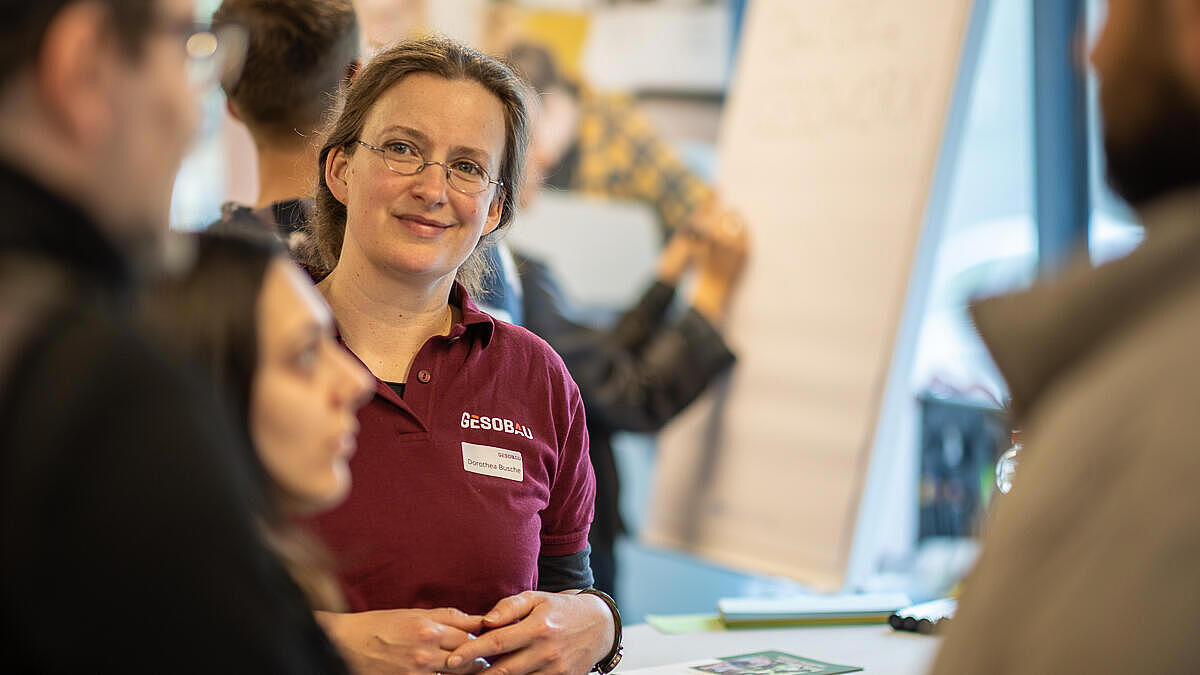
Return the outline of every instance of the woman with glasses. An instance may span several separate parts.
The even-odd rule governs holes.
[[[351,464],[355,486],[344,505],[312,521],[312,528],[343,562],[341,579],[353,608],[358,614],[318,613],[323,625],[356,667],[392,663],[416,672],[474,672],[487,661],[513,675],[541,670],[584,672],[597,666],[611,671],[619,655],[619,618],[608,596],[592,592],[587,539],[595,499],[583,407],[578,390],[558,356],[538,337],[479,311],[470,296],[478,292],[485,250],[513,217],[528,135],[527,107],[521,83],[504,65],[448,40],[428,39],[399,44],[374,57],[348,86],[342,108],[321,151],[309,266],[335,315],[342,342],[378,379],[373,399],[360,411],[359,449]],[[426,621],[426,631],[406,629],[416,621]]]

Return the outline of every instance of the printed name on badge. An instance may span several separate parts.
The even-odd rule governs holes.
[[[463,459],[464,469],[469,472],[512,480],[518,482],[523,482],[523,465],[521,453],[507,449],[484,445],[462,442]]]

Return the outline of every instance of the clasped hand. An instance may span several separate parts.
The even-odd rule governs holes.
[[[380,673],[440,673],[470,675],[486,668],[497,675],[523,675],[534,672],[550,674],[575,675],[585,673],[608,653],[613,641],[615,628],[610,611],[603,601],[591,595],[529,591],[500,600],[485,617],[468,615],[453,609],[413,609],[385,610],[345,614],[317,612],[316,617],[356,674],[365,675]]]
[[[467,660],[454,669],[445,667],[446,660],[453,650],[474,639],[483,630],[483,617],[468,615],[454,609],[398,609],[343,614],[327,612],[316,612],[316,618],[332,641],[336,644],[352,671],[360,675],[372,675],[385,673],[422,674],[440,672],[469,675],[487,666],[486,662]]]
[[[488,671],[497,675],[523,675],[533,672],[560,675],[579,675],[587,672],[610,651],[613,642],[615,627],[611,612],[603,601],[593,595],[580,595],[573,592],[557,593],[527,591],[501,600],[483,619],[486,630],[478,639],[467,642],[454,650],[447,660],[447,669],[452,670],[482,658],[492,663]]]

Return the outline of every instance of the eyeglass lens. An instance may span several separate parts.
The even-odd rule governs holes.
[[[185,42],[185,49],[188,61],[189,78],[194,86],[201,89],[220,83],[228,87],[234,83],[240,74],[244,59],[247,45],[247,35],[242,27],[234,25],[222,25],[215,28],[200,24],[190,31]]]
[[[481,168],[470,162],[459,160],[448,166],[438,162],[427,162],[418,154],[414,150],[404,154],[388,149],[384,149],[383,154],[385,162],[392,171],[406,175],[411,175],[419,172],[429,165],[435,165],[448,173],[448,181],[451,187],[461,192],[469,194],[476,194],[485,190],[489,184],[489,180]]]

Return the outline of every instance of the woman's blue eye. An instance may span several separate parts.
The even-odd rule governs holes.
[[[395,143],[391,143],[386,146],[386,150],[390,153],[401,155],[408,155],[414,153],[414,149],[406,143],[397,142]]]
[[[483,170],[477,165],[469,161],[462,160],[454,163],[451,167],[453,171],[473,176],[479,176],[483,174]]]

